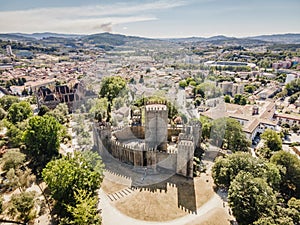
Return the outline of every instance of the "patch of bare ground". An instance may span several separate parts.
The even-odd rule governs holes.
[[[157,189],[139,189],[130,196],[114,203],[115,207],[124,214],[130,217],[141,220],[150,221],[167,221],[179,218],[195,211],[209,200],[214,195],[213,186],[213,182],[211,177],[205,174],[192,180],[177,176],[171,178],[166,186],[166,191]]]
[[[214,184],[213,181],[212,177],[210,175],[202,174],[200,175],[202,176],[194,178],[194,182],[196,198],[197,208],[199,208],[209,200],[215,193],[213,189]]]
[[[171,220],[176,218],[181,217],[188,213],[178,208],[177,191],[175,187],[168,186],[166,191],[161,191],[163,192],[158,191],[150,192],[152,191],[143,190],[137,191],[126,199],[122,199],[115,203],[115,207],[119,210],[126,215],[131,217],[137,219],[148,221],[162,221]]]
[[[111,180],[104,178],[104,179],[101,185],[102,190],[107,194],[111,194],[122,190],[128,187],[127,185],[126,187],[126,185],[111,181]]]
[[[230,225],[230,218],[229,216],[223,208],[214,208],[214,209],[208,212],[205,216],[190,223],[186,224],[187,225]]]

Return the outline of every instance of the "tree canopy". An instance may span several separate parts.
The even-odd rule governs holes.
[[[119,76],[112,76],[110,77],[106,77],[102,79],[100,91],[99,93],[101,97],[106,97],[112,104],[113,99],[121,95],[121,92],[126,89],[126,80],[123,78]]]
[[[30,117],[33,113],[31,107],[29,103],[24,101],[22,101],[18,103],[13,103],[8,110],[7,118],[11,123],[15,124],[18,122],[20,122]]]
[[[245,105],[247,104],[247,98],[244,96],[240,94],[236,94],[234,97],[234,104]]]
[[[276,131],[270,129],[266,129],[262,135],[261,134],[261,138],[265,140],[265,143],[268,148],[272,151],[278,151],[282,149],[282,142],[280,137],[276,132]]]
[[[68,205],[67,206],[67,210],[70,214],[71,212],[72,218],[68,220],[70,224],[79,225],[101,225],[101,219],[98,211],[97,208],[98,199],[86,190],[79,190],[73,194],[76,202],[76,206]]]
[[[176,107],[172,102],[168,100],[164,97],[163,96],[153,95],[154,96],[143,97],[139,99],[137,99],[134,103],[135,106],[139,107],[143,106],[148,102],[155,102],[153,103],[161,102],[165,102],[167,106],[168,110],[168,118],[172,119],[174,116],[178,115],[178,111]]]
[[[84,190],[90,193],[94,194],[97,188],[99,188],[103,178],[102,162],[100,156],[96,153],[88,152],[84,153],[76,152],[75,151],[74,156],[69,155],[61,157],[62,158],[50,161],[43,170],[42,175],[44,180],[48,186],[51,192],[52,197],[62,206],[65,204],[73,206],[76,201],[74,194],[79,190]]]
[[[296,79],[287,84],[286,85],[287,95],[290,96],[298,92],[300,92],[300,78],[299,78],[297,79]]]
[[[204,97],[208,99],[213,98],[214,98],[218,97],[222,95],[222,92],[220,88],[216,87],[213,83],[207,82],[197,85],[194,89],[194,93],[196,94],[200,94],[204,99]]]
[[[20,101],[18,97],[14,96],[6,95],[1,98],[0,99],[0,104],[2,108],[6,111],[8,110],[13,103],[18,103]]]
[[[213,144],[214,144],[233,151],[233,152],[238,151],[248,151],[248,148],[250,144],[242,130],[242,127],[238,121],[234,119],[230,118],[220,118],[213,121],[212,124],[211,130],[211,134],[210,138],[212,139]]]
[[[255,158],[251,156],[251,154],[243,152],[237,152],[231,155],[230,155],[225,158],[219,157],[216,161],[212,169],[212,174],[215,182],[218,186],[222,186],[228,188],[229,188],[231,183],[239,173],[243,171],[251,173],[255,177],[259,177],[264,178],[269,185],[275,189],[277,189],[281,180],[281,175],[280,177],[279,169],[273,164],[269,163],[263,159]]]
[[[30,118],[27,129],[25,130],[23,138],[26,149],[27,156],[28,156],[34,171],[39,173],[52,158],[58,156],[59,142],[59,134],[61,126],[56,119],[50,116],[47,115],[43,116],[35,116]]]
[[[10,214],[13,216],[17,215],[17,218],[24,223],[26,223],[32,220],[36,217],[36,212],[34,209],[35,196],[35,192],[21,192],[20,194],[16,194],[12,195],[11,201]]]
[[[244,225],[251,224],[262,216],[269,212],[269,210],[274,210],[276,202],[276,198],[271,187],[269,187],[265,180],[260,178],[255,178],[252,174],[245,172],[239,173],[230,186],[228,193],[228,198],[231,209],[239,224]]]
[[[3,156],[1,160],[2,164],[2,170],[7,171],[8,171],[11,169],[16,169],[20,166],[25,162],[25,154],[22,153],[18,150],[20,149],[12,149],[8,151],[3,155]]]
[[[282,177],[282,180],[280,184],[280,189],[285,198],[288,199],[292,197],[300,198],[300,160],[294,155],[288,152],[282,151],[278,151],[280,152],[276,152],[271,158],[270,161],[275,164],[280,168],[280,172]]]
[[[61,124],[63,124],[67,122],[67,115],[69,114],[69,110],[67,104],[65,103],[62,103],[58,104],[54,110],[50,111],[49,111],[45,114],[53,117]]]

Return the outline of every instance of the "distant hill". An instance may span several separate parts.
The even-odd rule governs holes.
[[[164,38],[159,40],[166,41],[181,43],[189,43],[203,41],[207,38],[201,37],[189,37],[185,38]]]
[[[203,42],[206,42],[214,44],[221,44],[229,41],[235,43],[239,43],[243,44],[244,43],[253,44],[257,43],[258,44],[263,44],[266,42],[271,42],[285,44],[299,44],[300,42],[300,34],[276,34],[272,35],[265,35],[249,37],[243,38],[229,37],[222,35],[215,36],[206,38],[202,37],[193,37],[181,38],[177,38],[161,39],[163,40],[167,40],[172,42],[181,43]]]
[[[30,37],[26,37],[21,35],[15,34],[1,34],[0,32],[0,39],[5,40],[9,40],[24,41],[31,41],[35,40],[34,38]]]
[[[25,37],[30,38],[41,39],[53,37],[62,38],[78,38],[83,36],[84,35],[70,34],[63,34],[47,32],[42,32],[44,33],[34,33],[30,34],[20,33],[13,33],[13,35],[16,35]]]
[[[258,36],[250,37],[247,39],[252,39],[261,40],[269,42],[273,42],[285,44],[300,44],[300,34],[294,34],[288,33],[290,34],[280,34],[266,35],[262,35]]]
[[[262,40],[245,38],[228,37],[223,35],[217,35],[219,36],[207,37],[209,38],[199,37],[177,38],[167,39],[163,39],[170,41],[174,43],[200,43],[218,45],[225,45],[223,44],[232,45],[240,45],[244,46],[253,45],[261,45],[266,44],[266,42]]]
[[[174,38],[162,39],[153,39],[141,37],[133,36],[128,36],[119,34],[105,33],[101,33],[88,35],[66,34],[62,34],[47,32],[42,33],[35,33],[31,34],[17,33],[0,34],[0,39],[8,40],[27,41],[36,41],[48,43],[56,43],[54,42],[69,44],[67,45],[72,46],[75,42],[75,40],[93,44],[105,49],[109,49],[126,44],[137,43],[158,43],[166,41],[168,42],[181,44],[190,43],[200,43],[218,45],[241,45],[245,46],[250,45],[262,45],[266,44],[269,45],[273,43],[276,44],[300,44],[300,34],[283,34],[265,35],[242,38],[231,37],[227,37],[223,35],[220,35],[207,38],[201,37]]]
[[[154,39],[140,37],[132,36],[126,36],[126,35],[107,33],[101,33],[89,35],[84,36],[79,39],[82,41],[83,41],[94,44],[104,44],[113,45],[115,46],[122,45],[128,42],[143,41],[149,40],[153,40]]]

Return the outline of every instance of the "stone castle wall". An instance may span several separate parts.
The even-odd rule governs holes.
[[[169,153],[165,151],[158,151],[153,148],[144,148],[130,146],[123,143],[120,141],[125,141],[139,139],[143,139],[144,135],[144,127],[124,127],[113,132],[117,140],[112,140],[112,135],[110,127],[102,126],[94,126],[94,142],[97,149],[102,157],[110,155],[124,163],[140,167],[151,166],[156,168],[158,167],[169,170],[181,175],[192,178],[193,176],[193,161],[194,151],[197,144],[193,142],[193,136],[190,135],[180,134],[177,151],[176,153]],[[168,131],[168,139],[183,131],[180,129],[170,129]]]
[[[127,127],[121,128],[121,129],[114,132],[115,137],[121,142],[127,141],[130,140],[140,139],[144,139],[145,135],[145,132],[144,127],[140,126],[135,126],[133,127]]]

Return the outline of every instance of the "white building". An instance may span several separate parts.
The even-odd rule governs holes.
[[[287,74],[285,82],[285,84],[289,83],[294,80],[298,78],[299,76],[297,74],[293,74],[289,73],[291,74]]]

